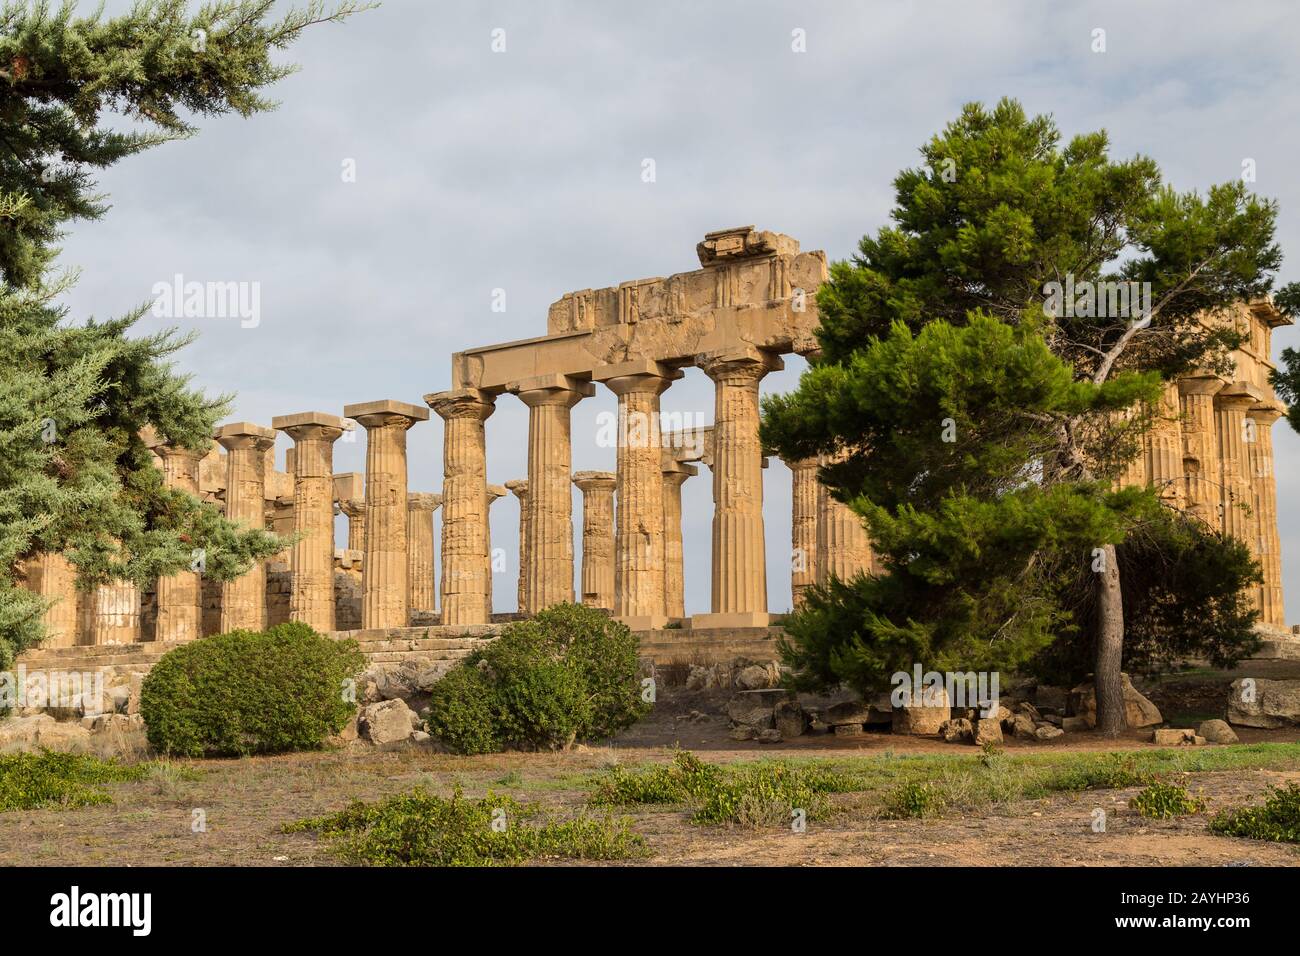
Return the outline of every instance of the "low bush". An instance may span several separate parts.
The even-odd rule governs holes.
[[[286,623],[262,632],[239,630],[197,640],[167,652],[144,678],[141,694],[141,711],[150,745],[160,753],[196,757],[271,753],[320,748],[328,736],[341,730],[356,708],[344,690],[347,682],[364,668],[364,658],[354,641],[337,641],[320,635],[303,623]]]
[[[616,860],[645,855],[643,838],[631,831],[627,821],[585,816],[564,820],[543,816],[537,807],[490,793],[481,800],[466,799],[458,787],[449,799],[419,789],[373,804],[355,802],[340,813],[284,826],[285,832],[315,831],[331,843],[331,849],[349,862],[377,866],[473,866],[518,864],[541,859]]]
[[[649,706],[642,701],[636,639],[627,628],[596,609],[569,603],[549,607],[530,619],[509,624],[498,639],[470,655],[433,687],[426,729],[453,752],[464,754],[492,752],[507,748],[531,750],[564,749],[578,740],[607,738],[626,728],[646,713]]]
[[[883,819],[905,819],[922,818],[939,815],[948,807],[949,802],[941,788],[929,782],[917,781],[907,781],[897,786],[885,794],[880,815]]]
[[[1240,808],[1222,811],[1211,821],[1210,830],[1218,834],[1279,842],[1300,843],[1300,784],[1293,783],[1280,788],[1270,786],[1268,796],[1262,806]]]
[[[125,765],[85,755],[41,751],[37,753],[23,753],[0,755],[0,812],[56,807],[61,809],[111,803],[111,797],[97,785],[115,782],[140,780],[148,773],[148,765]]]
[[[1142,816],[1151,818],[1164,819],[1204,812],[1205,808],[1204,801],[1188,792],[1186,788],[1180,785],[1161,782],[1154,782],[1130,799],[1129,806]]]

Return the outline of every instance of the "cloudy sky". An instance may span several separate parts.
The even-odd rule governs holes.
[[[85,268],[70,303],[75,314],[107,317],[151,298],[153,285],[181,273],[186,280],[259,282],[260,322],[247,329],[236,319],[144,319],[142,333],[175,323],[202,333],[178,361],[206,390],[236,392],[234,418],[269,424],[272,416],[384,398],[420,403],[422,395],[449,387],[451,352],[545,333],[547,305],[568,291],[697,268],[693,246],[707,231],[746,223],[784,232],[838,260],[888,219],[894,174],[917,161],[917,147],[972,101],[1017,96],[1031,112],[1051,112],[1067,135],[1105,127],[1117,156],[1149,153],[1179,189],[1200,188],[1241,175],[1243,159],[1255,160],[1258,192],[1280,200],[1279,239],[1288,257],[1281,279],[1300,279],[1300,66],[1300,18],[1291,2],[992,3],[817,2],[437,2],[390,0],[342,25],[313,27],[290,55],[303,69],[274,89],[279,111],[253,118],[204,120],[201,135],[127,161],[101,178],[114,207],[104,220],[73,228],[62,261]],[[687,611],[709,611],[711,486],[707,469],[685,485]],[[1295,504],[1300,441],[1282,422],[1275,429],[1287,604],[1300,615],[1300,506]],[[765,474],[770,607],[789,607],[790,472],[775,460]],[[507,394],[488,423],[489,481],[526,476],[526,408]],[[596,416],[616,406],[604,388],[574,411],[574,469],[614,469],[614,451],[595,446]],[[433,415],[410,433],[411,490],[441,487],[442,423]],[[513,610],[518,511],[511,498],[493,506],[492,535],[509,559],[494,588],[497,610]],[[712,384],[695,369],[664,396],[664,409],[713,416]],[[793,388],[804,363],[793,356],[762,384],[766,393]],[[364,470],[364,440],[337,446],[336,470]],[[1300,345],[1300,333],[1286,328],[1273,346]],[[1105,29],[1106,51],[1093,53],[1093,30]],[[806,53],[791,50],[794,30],[805,31]],[[656,182],[641,181],[646,158],[655,160]],[[506,312],[490,308],[497,288],[506,290]],[[497,29],[504,30],[505,52],[491,49]],[[355,162],[355,182],[343,181],[346,162]]]

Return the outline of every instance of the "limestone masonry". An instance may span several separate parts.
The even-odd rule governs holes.
[[[491,501],[512,497],[520,510],[516,602],[521,615],[567,600],[607,609],[650,642],[689,655],[692,640],[732,640],[735,632],[759,635],[771,646],[762,481],[767,462],[759,438],[759,387],[765,374],[782,368],[781,354],[816,355],[816,291],[828,275],[824,252],[804,252],[790,236],[744,227],[709,233],[697,247],[699,270],[567,293],[550,307],[544,336],[465,350],[452,356],[452,388],[424,396],[423,406],[389,399],[346,405],[341,415],[313,410],[274,418],[269,427],[243,421],[222,425],[207,456],[149,441],[168,485],[203,496],[243,525],[297,535],[287,551],[223,586],[204,580],[201,562],[144,590],[119,581],[79,595],[71,566],[60,555],[44,555],[29,565],[28,586],[56,602],[46,614],[50,635],[42,649],[184,641],[226,630],[298,620],[324,632],[386,633],[416,624],[473,634],[492,621],[492,574],[488,514]],[[1284,618],[1271,427],[1285,411],[1269,386],[1271,332],[1288,321],[1271,303],[1259,300],[1203,321],[1233,324],[1247,335],[1232,378],[1193,373],[1168,386],[1155,429],[1124,480],[1152,484],[1160,494],[1246,543],[1263,565],[1264,583],[1252,595],[1278,654],[1290,636]],[[789,461],[792,479],[791,604],[814,582],[873,568],[873,552],[859,519],[816,482],[817,460]],[[711,470],[713,491],[711,608],[708,613],[685,616],[681,490],[701,464]],[[612,471],[571,471],[571,412],[603,387],[617,397],[619,438]],[[528,475],[489,485],[484,423],[505,395],[529,408]],[[715,383],[714,423],[706,429],[660,433],[660,397],[693,365]],[[444,420],[443,485],[439,493],[408,489],[406,433],[429,418],[430,409]],[[366,476],[333,472],[333,446],[354,422],[366,431]],[[285,473],[273,468],[276,430],[293,439]],[[574,555],[573,486],[581,490],[582,552]],[[334,514],[348,516],[347,547],[334,547]],[[434,546],[441,548],[441,581],[435,581]]]

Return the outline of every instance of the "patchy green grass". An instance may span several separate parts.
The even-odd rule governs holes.
[[[112,803],[111,797],[99,785],[116,782],[140,780],[149,773],[148,765],[126,765],[88,755],[42,751],[37,753],[20,753],[0,756],[0,812],[46,808],[62,809]]]
[[[1258,807],[1245,807],[1222,811],[1211,821],[1210,830],[1223,835],[1278,842],[1300,843],[1300,786],[1294,783],[1280,788],[1271,786],[1264,804]]]
[[[777,818],[776,808],[802,808],[823,817],[829,810],[828,794],[858,792],[874,796],[882,816],[895,819],[936,816],[956,812],[977,812],[1023,800],[1041,799],[1059,793],[1146,786],[1176,774],[1244,769],[1300,769],[1300,744],[1269,744],[1201,748],[1025,754],[1012,755],[999,749],[963,754],[897,754],[889,750],[881,755],[791,758],[783,761],[740,762],[721,767],[703,763],[691,754],[679,754],[673,764],[630,769],[618,767],[588,780],[590,799],[596,805],[691,805],[698,823],[732,823]]]
[[[332,850],[349,862],[374,866],[461,866],[514,865],[544,859],[621,860],[645,855],[644,840],[630,830],[628,821],[586,815],[562,820],[546,816],[534,805],[522,804],[507,796],[489,795],[480,799],[466,799],[458,786],[449,799],[419,789],[375,803],[355,802],[339,813],[286,825],[284,832],[312,831],[327,839]]]
[[[1129,806],[1142,816],[1157,819],[1167,819],[1204,812],[1206,806],[1203,800],[1189,793],[1186,788],[1180,785],[1156,781],[1129,800]]]
[[[693,809],[692,822],[707,825],[786,826],[801,810],[804,819],[822,819],[830,809],[826,794],[853,790],[856,786],[846,777],[820,766],[794,766],[781,760],[721,767],[703,762],[690,751],[680,751],[672,763],[636,771],[615,767],[593,780],[588,797],[593,805],[687,805]]]

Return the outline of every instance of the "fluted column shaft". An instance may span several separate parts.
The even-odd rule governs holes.
[[[527,600],[529,567],[529,543],[528,524],[529,520],[528,493],[528,479],[515,479],[505,483],[505,487],[515,495],[519,502],[519,523],[517,603],[519,613],[525,613],[528,606]]]
[[[199,572],[186,570],[159,579],[157,586],[157,617],[155,635],[156,641],[186,641],[198,638],[202,635],[201,618],[202,614],[201,581]],[[198,468],[203,455],[188,449],[159,445],[154,449],[160,456],[165,486],[199,497]]]
[[[792,604],[796,608],[802,604],[804,591],[816,581],[818,528],[818,504],[817,459],[810,458],[793,462],[789,465],[792,475],[792,537],[791,570]]]
[[[614,498],[617,481],[614,472],[583,471],[575,473],[573,481],[583,493],[583,537],[581,569],[581,601],[584,605],[613,610],[615,600],[614,541]]]
[[[487,520],[485,422],[494,410],[493,397],[476,389],[462,389],[425,396],[425,400],[444,421],[444,459],[442,541],[442,624],[487,624],[489,612],[487,600],[490,574],[490,555],[483,550],[488,533]]]
[[[321,633],[335,630],[334,569],[333,454],[334,443],[346,428],[340,417],[319,412],[310,412],[273,419],[273,427],[286,432],[295,443],[291,460],[294,474],[293,530],[299,536],[291,550],[291,570],[290,619],[305,623]]]
[[[1260,562],[1264,580],[1260,590],[1259,603],[1262,623],[1284,627],[1286,623],[1284,611],[1281,565],[1281,549],[1277,526],[1276,482],[1275,478],[1271,429],[1282,413],[1274,406],[1250,408],[1248,415],[1254,423],[1250,436],[1253,440],[1247,443],[1249,479],[1254,493],[1255,511],[1253,518],[1258,544],[1257,555]]]
[[[348,549],[363,552],[365,545],[366,507],[364,499],[353,498],[339,501],[340,510],[348,517]]]
[[[528,516],[526,531],[528,536],[527,611],[532,614],[555,603],[572,602],[574,573],[571,470],[571,410],[580,399],[594,393],[590,384],[550,377],[557,380],[531,380],[514,389],[530,410],[528,456]]]
[[[494,576],[496,571],[491,540],[490,512],[492,504],[498,499],[507,495],[508,491],[502,486],[487,484],[485,497],[487,509],[484,525],[485,532],[483,546],[489,564],[486,582],[486,591],[485,600],[489,623],[494,609]]]
[[[77,645],[78,599],[76,588],[76,568],[60,553],[41,553],[36,560],[38,579],[34,590],[40,598],[51,603],[44,614],[43,620],[46,636],[41,646],[46,648],[69,647]]]
[[[1252,515],[1253,497],[1247,469],[1245,434],[1246,430],[1246,412],[1254,400],[1252,396],[1231,391],[1236,386],[1230,386],[1216,394],[1214,401],[1216,432],[1218,442],[1220,494],[1223,532],[1244,541],[1254,553],[1258,554],[1258,539],[1254,532]]]
[[[671,618],[685,617],[684,594],[684,555],[682,521],[682,486],[687,479],[696,473],[696,468],[680,463],[676,468],[664,471],[664,530],[665,552],[665,613]]]
[[[218,429],[215,438],[227,451],[226,518],[248,530],[265,530],[265,470],[268,451],[274,447],[275,432],[271,429],[249,423],[234,423]],[[262,630],[266,625],[266,573],[264,561],[257,561],[247,574],[223,584],[220,629],[222,633],[237,629]]]
[[[1218,441],[1214,412],[1214,393],[1224,386],[1218,378],[1202,376],[1194,377],[1189,376],[1178,379],[1182,417],[1183,473],[1186,477],[1186,506],[1188,511],[1216,531],[1223,525],[1219,514],[1220,501]]]
[[[615,614],[637,629],[662,626],[667,621],[664,594],[665,554],[663,532],[664,503],[660,425],[660,396],[675,376],[667,369],[651,363],[636,362],[600,371],[601,379],[618,397],[617,494],[615,540]]]
[[[433,610],[437,607],[434,556],[433,516],[441,502],[441,495],[426,493],[410,493],[407,498],[408,540],[408,605],[411,610]]]
[[[1183,445],[1179,391],[1177,383],[1166,383],[1157,410],[1157,419],[1147,437],[1146,460],[1146,477],[1162,499],[1180,508],[1184,502],[1184,480]]]
[[[123,581],[113,581],[97,587],[93,593],[92,636],[91,643],[98,645],[135,643],[141,640],[140,601],[139,590],[135,584]]]
[[[825,485],[818,482],[817,563],[817,582],[824,584],[833,576],[846,582],[861,574],[873,571],[874,559],[869,537],[861,517],[831,495]]]
[[[696,626],[714,623],[721,625],[766,624],[767,601],[765,536],[762,509],[762,452],[759,436],[759,384],[764,374],[782,367],[779,358],[752,348],[702,356],[699,365],[715,384],[715,408],[713,440],[712,609],[713,615],[729,615],[729,619],[696,622]]]
[[[345,406],[344,415],[358,422],[367,432],[365,491],[366,497],[366,533],[362,572],[362,627],[366,629],[404,627],[409,625],[407,533],[407,431],[418,422],[428,418],[428,410],[402,402],[379,401]]]

